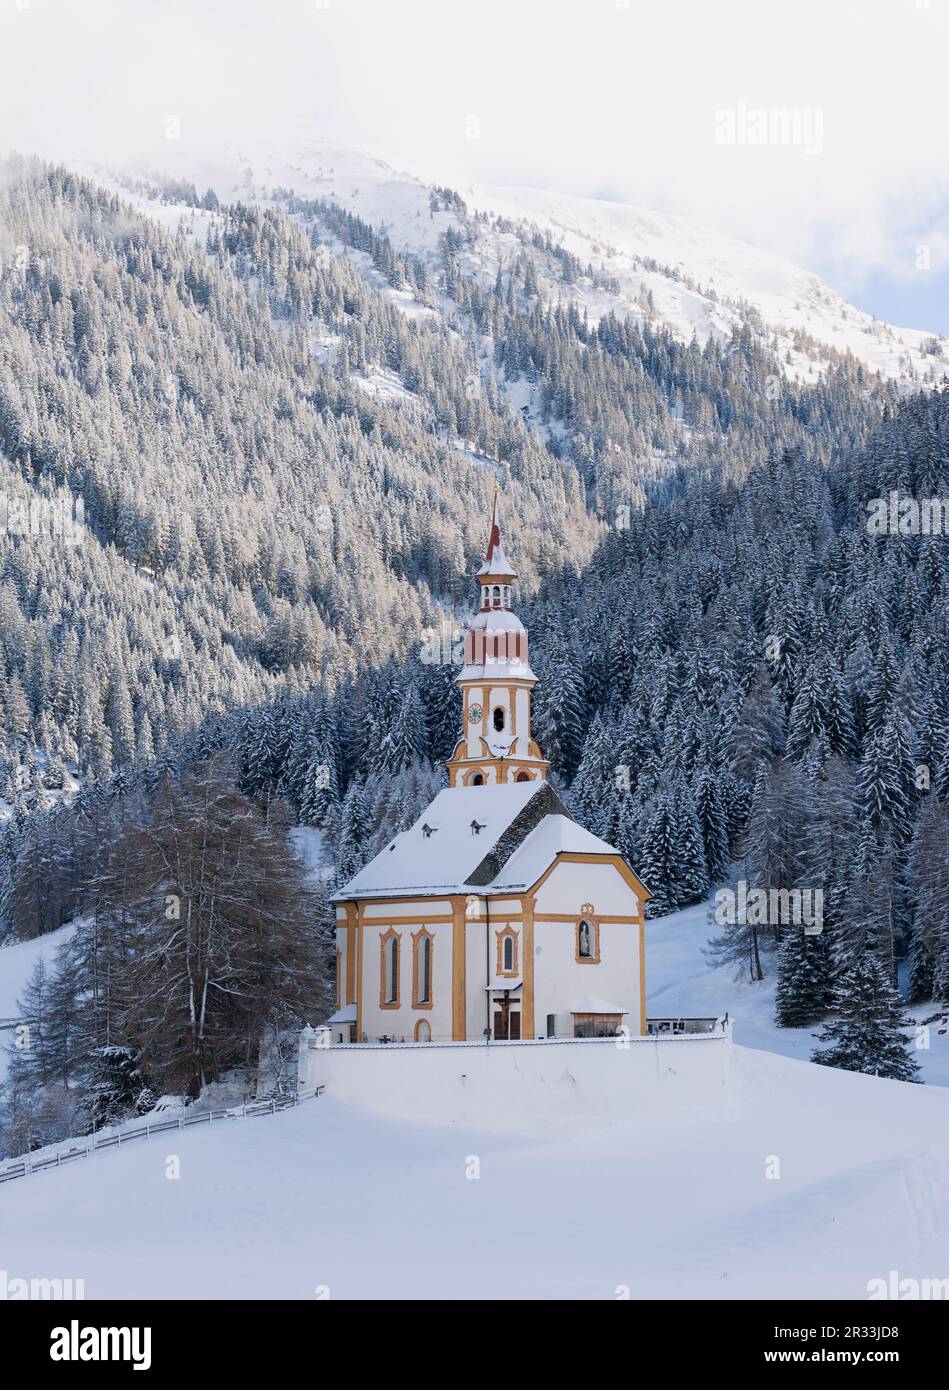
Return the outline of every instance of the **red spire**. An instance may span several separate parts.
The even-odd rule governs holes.
[[[495,490],[490,533],[485,560],[478,572],[478,576],[483,579],[489,577],[494,581],[509,582],[516,577],[506,556],[501,538],[498,517],[498,495],[499,489],[496,485]]]
[[[490,564],[492,560],[496,547],[500,548],[501,542],[497,514],[499,489],[496,484],[494,495],[492,519],[491,527],[485,561],[486,564]]]

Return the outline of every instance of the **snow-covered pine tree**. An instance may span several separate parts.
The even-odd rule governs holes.
[[[583,752],[577,772],[570,789],[570,800],[581,823],[594,834],[604,836],[613,815],[618,792],[615,740],[601,713],[597,710],[583,745]]]
[[[659,791],[647,813],[642,838],[641,857],[638,870],[642,880],[653,896],[646,905],[646,915],[652,917],[663,915],[676,909],[676,887],[678,842],[676,822],[670,792]]]
[[[94,1050],[90,1057],[83,1090],[89,1126],[94,1131],[123,1120],[134,1114],[144,1114],[155,1105],[155,1096],[139,1068],[132,1048],[118,1045],[105,1045]]]
[[[343,884],[358,871],[367,860],[367,843],[372,827],[371,812],[366,800],[365,785],[362,779],[357,776],[351,782],[343,802],[340,814],[339,836],[336,848],[335,865],[337,883]]]
[[[829,971],[823,935],[807,935],[794,925],[783,928],[777,955],[777,981],[775,997],[776,1022],[782,1027],[808,1027],[824,1018],[828,1009]]]
[[[675,823],[675,848],[676,868],[671,893],[678,908],[703,900],[709,892],[709,879],[702,834],[695,807],[693,791],[681,772],[673,781],[672,802]]]
[[[787,743],[787,756],[798,762],[806,755],[814,739],[825,730],[822,697],[826,677],[814,660],[805,661],[789,717]]]
[[[921,809],[909,855],[909,880],[915,904],[911,957],[914,966],[910,997],[920,998],[931,997],[949,1005],[949,806],[929,796]]]
[[[819,1041],[824,1045],[813,1052],[812,1060],[821,1064],[903,1081],[916,1081],[919,1067],[908,1053],[908,1042],[904,1031],[913,1025],[904,1011],[901,998],[888,982],[886,969],[872,951],[866,951],[857,957],[839,980],[834,999],[835,1018],[820,1032]]]
[[[535,735],[553,769],[569,779],[575,771],[581,754],[583,736],[584,696],[578,673],[578,665],[565,634],[551,633],[554,645],[544,666],[542,678],[537,686],[533,702],[533,727]]]
[[[705,763],[698,772],[694,787],[695,810],[701,834],[708,876],[711,886],[719,883],[726,877],[729,865],[729,844],[727,820],[720,789],[720,776]]]

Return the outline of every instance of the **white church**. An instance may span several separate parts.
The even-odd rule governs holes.
[[[411,827],[398,835],[335,895],[337,1010],[328,1023],[335,1043],[502,1041],[646,1034],[644,938],[644,905],[650,894],[617,850],[577,824],[546,779],[548,765],[531,733],[531,699],[537,679],[529,664],[527,631],[510,607],[515,574],[500,542],[496,496],[487,553],[477,575],[481,604],[467,631],[463,666],[457,679],[463,693],[463,730],[447,766],[449,783]]]

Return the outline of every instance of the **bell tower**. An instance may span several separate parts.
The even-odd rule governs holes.
[[[457,679],[463,694],[462,734],[447,765],[450,787],[546,780],[547,764],[531,734],[531,695],[537,679],[529,665],[527,632],[511,608],[511,588],[517,576],[504,552],[498,521],[498,494],[496,488],[486,558],[477,573],[481,604],[466,633],[463,667]]]

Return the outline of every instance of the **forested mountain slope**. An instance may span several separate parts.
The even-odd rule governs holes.
[[[445,189],[430,195],[451,214],[426,258],[397,250],[386,235],[330,204],[285,193],[270,207],[222,206],[187,191],[186,224],[172,233],[150,214],[169,205],[148,199],[145,213],[63,169],[13,159],[0,193],[4,272],[0,282],[0,492],[15,498],[58,498],[85,507],[80,546],[7,530],[0,546],[0,636],[5,684],[0,799],[25,811],[73,786],[73,776],[143,764],[208,715],[274,698],[283,690],[333,689],[342,676],[404,650],[443,611],[465,613],[467,580],[483,543],[485,507],[499,477],[526,594],[552,569],[586,563],[605,525],[621,528],[644,502],[646,487],[677,464],[740,479],[772,450],[805,445],[822,464],[862,439],[891,393],[854,361],[841,363],[812,387],[794,386],[751,329],[686,345],[667,329],[608,313],[594,325],[569,297],[558,296],[582,271],[573,254],[521,230],[504,232],[512,252],[492,281],[472,269],[470,250],[496,232]]]
[[[33,750],[101,773],[150,755],[210,711],[261,700],[282,683],[332,686],[343,672],[387,655],[420,628],[475,560],[495,474],[446,443],[432,421],[368,394],[312,356],[300,321],[271,324],[259,250],[265,232],[258,214],[236,214],[227,226],[229,254],[212,257],[69,173],[18,160],[6,172],[0,207],[5,272],[0,282],[0,489],[6,497],[66,497],[85,506],[81,545],[5,529],[0,558],[5,733],[0,796],[28,794],[38,772]],[[478,404],[522,539],[527,582],[567,543],[581,557],[591,551],[596,531],[574,470],[552,458],[512,411]],[[394,315],[341,261],[310,266],[304,315],[334,312],[362,321],[380,342]]]

